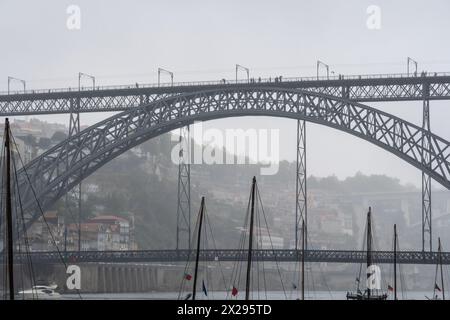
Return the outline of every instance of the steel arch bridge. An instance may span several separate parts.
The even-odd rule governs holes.
[[[190,124],[194,122],[237,116],[271,116],[305,120],[337,129],[372,143],[388,151],[424,172],[445,187],[450,189],[450,142],[418,126],[387,113],[350,100],[303,90],[256,85],[242,88],[221,88],[187,93],[158,100],[142,107],[132,108],[115,115],[88,128],[60,143],[26,165],[18,174],[18,182],[28,227],[40,214],[36,207],[35,196],[43,210],[50,208],[56,201],[82,180],[109,161],[135,146],[153,137]],[[430,144],[423,144],[424,139]]]

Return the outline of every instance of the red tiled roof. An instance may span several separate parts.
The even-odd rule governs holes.
[[[126,219],[118,216],[110,215],[100,215],[102,216],[97,216],[89,220],[99,222],[97,221],[110,222],[118,221],[125,222],[130,222]]]

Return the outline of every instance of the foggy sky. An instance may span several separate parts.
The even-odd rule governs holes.
[[[8,75],[27,80],[27,88],[77,87],[77,75],[80,71],[95,75],[98,85],[157,82],[157,67],[169,69],[175,73],[175,81],[233,79],[236,62],[250,68],[251,77],[298,76],[314,76],[317,58],[327,63],[336,74],[395,73],[406,73],[406,57],[410,56],[419,62],[419,71],[450,71],[450,2],[445,0],[425,1],[261,1],[95,1],[40,1],[0,0],[0,91],[6,90]],[[387,174],[420,186],[420,172],[382,149],[344,133],[318,125],[308,124],[308,173],[320,176],[335,174],[342,179],[357,172]],[[205,127],[224,128],[269,128],[280,129],[282,159],[295,160],[296,121],[276,118],[235,118],[208,122]],[[379,103],[371,105],[421,125],[421,102]],[[450,129],[447,123],[450,114],[448,101],[431,103],[431,131],[450,140]],[[78,5],[81,10],[81,30],[67,30],[67,7],[72,4]],[[378,5],[381,10],[381,30],[371,30],[365,25],[369,15],[365,12],[369,5]],[[92,124],[111,114],[81,114],[82,124]],[[68,115],[39,117],[47,121],[68,123]]]

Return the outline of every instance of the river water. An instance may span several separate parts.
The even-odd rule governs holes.
[[[92,294],[81,294],[81,299],[92,300],[160,300],[178,300],[178,292],[151,292],[149,293],[142,293]],[[298,292],[286,292],[286,295],[281,291],[268,291],[267,293],[263,292],[258,293],[254,291],[251,295],[251,300],[295,300],[299,298]],[[315,292],[309,292],[305,293],[305,300],[346,300],[346,291],[317,291]],[[426,297],[432,297],[433,292],[411,291],[404,294],[398,292],[398,299],[426,300]],[[197,293],[196,299],[201,300],[229,299],[226,292],[222,291],[216,291],[212,292],[208,292],[208,297],[202,292]],[[65,294],[61,296],[64,299],[79,299],[79,295]],[[237,300],[244,299],[244,292],[238,294]],[[389,294],[388,300],[393,300],[393,294]]]

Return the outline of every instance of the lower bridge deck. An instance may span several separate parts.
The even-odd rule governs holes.
[[[59,251],[34,252],[30,253],[32,261],[40,263],[54,263],[63,260],[70,263],[99,262],[121,263],[134,262],[184,262],[188,260],[195,260],[196,250],[139,250],[137,251],[95,251],[67,252]],[[305,262],[352,263],[364,263],[366,260],[366,251],[338,250],[307,250],[305,253]],[[302,252],[298,250],[280,249],[276,250],[253,250],[252,260],[266,261],[291,262],[300,261],[302,257]],[[248,257],[248,250],[220,249],[218,250],[201,250],[198,258],[202,261],[246,261]],[[407,251],[399,251],[397,254],[397,263],[402,264],[437,264],[439,261],[439,252]],[[394,259],[394,251],[374,251],[372,254],[372,260],[376,263],[393,263]],[[450,264],[450,252],[441,252],[441,259],[443,264]],[[27,261],[28,257],[23,254],[16,254],[15,258],[15,262]]]

